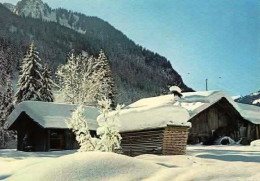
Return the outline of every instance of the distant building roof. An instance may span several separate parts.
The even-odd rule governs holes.
[[[183,97],[176,100],[174,100],[174,96],[172,95],[166,95],[148,98],[142,99],[126,107],[129,109],[134,108],[140,108],[149,106],[153,105],[155,106],[159,106],[164,107],[162,106],[170,105],[179,106],[187,110],[188,114],[189,112],[190,119],[217,102],[223,98],[225,98],[240,114],[243,118],[255,124],[260,124],[260,107],[238,103],[237,103],[229,96],[223,92],[221,91],[197,91],[199,92],[194,92],[182,93]],[[162,115],[164,115],[163,112]]]
[[[243,117],[247,120],[248,120],[253,123],[256,124],[260,124],[260,107],[252,105],[245,104],[239,103],[237,103],[239,108],[239,111],[242,116]]]
[[[16,120],[22,112],[26,113],[29,117],[39,124],[44,128],[68,128],[66,122],[70,120],[72,112],[77,108],[77,105],[64,104],[56,103],[45,102],[35,101],[24,101],[16,106],[14,110],[8,118],[7,123],[8,121],[9,127],[16,121]],[[96,130],[97,126],[97,122],[96,120],[99,114],[100,114],[98,109],[96,108],[84,106],[86,112],[88,123],[89,128],[93,130]]]

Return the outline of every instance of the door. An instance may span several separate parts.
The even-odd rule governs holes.
[[[65,131],[62,129],[58,129],[56,130],[50,130],[50,150],[64,150],[65,148]]]

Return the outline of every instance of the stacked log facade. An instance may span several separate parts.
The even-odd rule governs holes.
[[[186,148],[188,137],[188,127],[180,127],[170,126],[166,128],[165,128],[164,132],[163,147],[163,154],[166,155],[181,155],[186,154]]]
[[[122,139],[121,143],[123,154],[130,156],[137,156],[143,154],[155,154],[160,155],[164,154],[167,155],[172,154],[170,155],[185,154],[186,152],[186,148],[188,136],[188,127],[181,127],[169,126],[165,128],[164,128],[148,130],[138,131],[127,132],[121,133]]]

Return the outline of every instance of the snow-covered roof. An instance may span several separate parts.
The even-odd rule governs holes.
[[[243,104],[235,102],[232,98],[223,92],[221,91],[200,91],[202,92],[197,92],[183,93],[183,97],[177,102],[176,101],[175,105],[179,105],[183,107],[189,111],[191,117],[195,116],[199,113],[220,100],[220,99],[225,98],[240,114],[243,118],[255,124],[260,124],[260,107],[255,106],[251,105]]]
[[[134,131],[151,129],[167,127],[167,125],[182,126],[186,126],[190,127],[191,123],[188,122],[189,118],[190,118],[189,114],[186,109],[182,108],[183,107],[173,105],[171,99],[168,100],[169,96],[160,96],[158,97],[149,98],[145,99],[142,99],[126,107],[125,109],[121,110],[119,118],[120,122],[120,132]],[[172,96],[169,97],[173,98]]]
[[[220,99],[225,98],[231,103],[233,107],[237,108],[237,104],[233,101],[233,99],[224,93],[220,91],[199,91],[197,92],[193,92],[183,93],[183,97],[174,103],[174,105],[178,105],[188,110],[189,113],[191,117],[193,117],[197,115],[199,113],[206,109],[220,100]]]
[[[13,124],[22,112],[24,112],[31,118],[40,125],[45,128],[68,128],[66,122],[70,120],[72,112],[76,109],[78,105],[63,104],[57,103],[42,102],[36,101],[24,101],[16,106],[14,110],[8,118],[7,122],[8,120],[9,127]],[[97,128],[97,122],[96,120],[99,114],[100,114],[98,109],[96,108],[84,106],[86,112],[88,123],[89,128],[92,130],[96,130]]]
[[[239,108],[239,111],[241,115],[244,119],[248,120],[253,123],[256,124],[260,124],[260,107],[252,105],[245,104],[239,103],[237,103]]]
[[[177,109],[176,107],[180,107],[183,108],[188,111],[190,118],[190,119],[217,102],[223,98],[225,98],[240,114],[243,118],[255,124],[260,124],[260,107],[249,105],[248,105],[237,103],[229,96],[223,92],[221,91],[200,91],[196,92],[192,92],[182,93],[183,97],[176,100],[175,100],[173,95],[167,95],[161,96],[142,99],[128,106],[127,108],[139,108],[139,109],[147,107],[153,105],[160,105],[160,107],[172,105]],[[168,116],[162,113],[161,115],[163,115]],[[158,109],[156,108],[154,107],[154,109]]]

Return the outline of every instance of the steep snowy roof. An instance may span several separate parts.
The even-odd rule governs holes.
[[[119,116],[120,124],[120,132],[134,131],[151,129],[167,127],[167,125],[184,126],[188,126],[192,125],[188,121],[190,117],[187,111],[183,108],[179,106],[173,106],[171,99],[174,97],[170,95],[168,96],[162,96],[144,99],[142,99],[128,106],[120,112],[120,118]]]
[[[260,107],[252,105],[245,104],[239,103],[237,103],[239,108],[239,111],[242,117],[251,122],[255,124],[260,124]]]
[[[176,100],[174,100],[174,96],[172,95],[167,95],[142,99],[128,106],[128,108],[140,108],[149,106],[154,105],[161,105],[159,106],[168,105],[173,105],[177,107],[181,107],[187,110],[191,118],[195,116],[201,112],[217,102],[223,98],[227,99],[230,104],[240,113],[243,118],[255,124],[260,124],[260,107],[250,105],[246,105],[238,103],[237,103],[229,96],[223,92],[219,91],[197,91],[199,92],[194,92],[182,93],[183,97]]]
[[[238,108],[237,103],[234,102],[233,99],[224,93],[220,91],[201,91],[197,92],[193,92],[183,93],[183,97],[174,103],[174,105],[178,105],[188,110],[189,113],[191,117],[193,117],[197,115],[199,113],[206,109],[210,106],[219,101],[220,99],[225,98],[226,98],[233,107]]]
[[[219,91],[203,91],[201,92],[200,92],[183,93],[183,97],[179,101],[175,103],[175,105],[179,105],[183,107],[189,111],[191,117],[195,116],[202,111],[206,109],[210,106],[217,102],[221,99],[223,98],[227,99],[230,104],[238,111],[243,118],[255,124],[260,124],[260,107],[255,106],[251,105],[243,104],[235,102],[232,98],[223,92]]]
[[[7,122],[8,120],[9,127],[13,124],[22,112],[25,112],[28,116],[45,128],[68,128],[66,123],[71,117],[72,112],[77,108],[77,105],[61,104],[57,103],[53,103],[34,101],[24,101],[16,106],[14,110],[8,118]],[[91,107],[84,106],[86,112],[88,123],[90,129],[96,130],[97,126],[97,122],[96,119],[100,113],[98,109]]]

